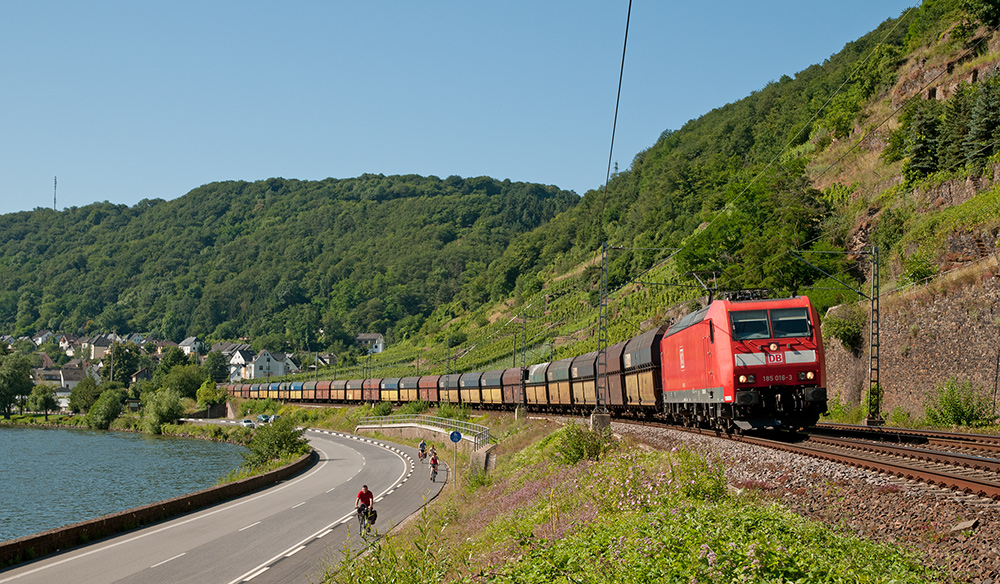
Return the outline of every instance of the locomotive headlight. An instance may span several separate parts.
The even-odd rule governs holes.
[[[738,383],[755,383],[755,376],[751,374],[749,375],[743,374],[738,376]]]
[[[768,347],[770,351],[777,351],[779,347],[778,343],[776,342],[771,342]]]
[[[815,379],[816,374],[812,370],[807,372],[799,372],[798,377],[799,381],[810,380]]]

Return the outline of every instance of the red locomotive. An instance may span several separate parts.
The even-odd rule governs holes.
[[[583,413],[593,410],[598,401],[617,414],[638,417],[659,417],[688,425],[711,427],[730,432],[769,428],[799,428],[813,425],[826,410],[826,370],[818,316],[806,296],[773,300],[735,301],[718,300],[668,326],[659,327],[607,348],[603,396],[597,396],[598,352],[522,368],[407,378],[316,382],[314,388],[295,383],[285,393],[275,384],[227,386],[230,395],[254,398],[267,397],[315,403],[385,401],[395,403],[415,401],[462,403],[478,408],[512,408],[522,404],[533,410]]]
[[[661,373],[663,412],[668,418],[685,423],[701,423],[729,431],[785,427],[794,428],[814,425],[826,408],[826,369],[818,316],[807,297],[795,297],[790,299],[735,302],[720,300],[681,319],[667,329],[661,341]]]

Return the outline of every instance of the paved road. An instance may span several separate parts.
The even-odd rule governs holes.
[[[319,582],[325,565],[337,565],[347,545],[355,549],[362,544],[353,507],[356,494],[364,483],[375,493],[379,532],[392,528],[438,494],[449,475],[443,464],[436,483],[430,483],[425,463],[416,463],[416,449],[399,447],[351,435],[310,429],[305,435],[321,457],[318,464],[304,474],[254,494],[72,550],[0,572],[0,584],[11,582],[21,584],[70,582],[86,584],[121,583],[151,584],[174,583],[263,584],[285,582]]]

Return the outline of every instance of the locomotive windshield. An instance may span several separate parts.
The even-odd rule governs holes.
[[[749,311],[734,311],[730,313],[733,340],[763,339],[770,338],[770,334],[767,314],[767,310],[753,310]]]
[[[739,340],[782,338],[810,336],[810,326],[807,309],[803,307],[767,310],[731,311],[730,316],[733,340]]]
[[[796,308],[778,309],[771,310],[771,320],[774,331],[774,338],[799,337],[811,336],[807,309],[803,307]]]

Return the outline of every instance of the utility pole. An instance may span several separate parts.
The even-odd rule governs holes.
[[[53,210],[56,211],[57,209],[56,197],[57,185],[57,176],[54,176],[54,183],[53,204]]]
[[[860,290],[842,281],[833,275],[807,261],[797,251],[792,251],[791,255],[810,266],[862,297],[867,297],[870,302],[870,342],[869,346],[870,362],[870,379],[868,399],[868,414],[864,421],[865,425],[876,426],[884,425],[884,421],[880,413],[881,398],[883,390],[880,384],[879,365],[880,329],[879,296],[880,292],[879,279],[879,256],[877,246],[872,245],[870,251],[858,252],[862,254],[868,254],[872,255],[871,279],[872,283],[870,295],[866,295]],[[850,252],[818,251],[810,251],[805,253],[846,254]]]
[[[879,368],[880,328],[879,301],[879,262],[878,247],[873,245],[871,250],[872,258],[872,273],[870,327],[870,380],[868,400],[868,415],[865,420],[865,424],[871,426],[883,426],[884,421],[880,413],[880,406],[882,389],[880,385]]]
[[[598,339],[597,374],[595,393],[595,408],[591,417],[591,430],[602,430],[610,426],[610,414],[603,398],[606,394],[607,376],[607,309],[607,241],[602,242],[599,321],[598,326]]]

